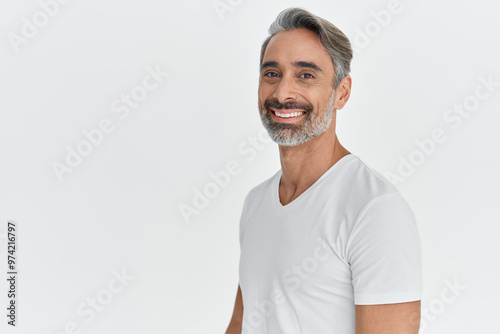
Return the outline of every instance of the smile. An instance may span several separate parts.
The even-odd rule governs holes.
[[[288,112],[285,110],[279,111],[271,109],[270,109],[272,113],[276,116],[280,118],[293,118],[298,117],[306,113],[304,112],[306,111],[294,111]]]

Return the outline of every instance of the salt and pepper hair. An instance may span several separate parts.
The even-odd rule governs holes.
[[[330,22],[303,9],[299,8],[288,8],[280,13],[270,27],[268,31],[270,35],[263,43],[261,50],[260,63],[262,65],[264,54],[267,47],[272,37],[277,33],[281,31],[302,28],[315,32],[331,58],[335,69],[334,88],[337,88],[344,77],[350,73],[350,64],[353,54],[350,42],[344,33]]]

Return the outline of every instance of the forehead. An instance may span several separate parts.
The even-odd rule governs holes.
[[[275,34],[271,39],[264,53],[263,62],[274,61],[281,65],[290,65],[299,61],[305,61],[317,63],[324,70],[329,70],[333,71],[333,65],[330,56],[322,44],[315,32],[307,29],[293,29],[295,30],[281,31]]]

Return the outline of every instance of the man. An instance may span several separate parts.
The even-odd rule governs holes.
[[[342,109],[349,99],[351,88],[350,65],[352,50],[347,37],[331,23],[302,9],[291,8],[281,12],[269,30],[270,35],[262,45],[258,102],[261,119],[271,137],[279,146],[281,170],[268,180],[251,190],[245,201],[240,223],[240,279],[234,311],[227,333],[344,334],[407,334],[418,333],[420,320],[420,301],[422,293],[420,243],[414,215],[406,202],[392,184],[341,145],[335,133],[336,111]]]

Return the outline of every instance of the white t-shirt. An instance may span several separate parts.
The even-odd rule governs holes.
[[[272,177],[250,191],[245,200],[240,225],[240,238],[241,252],[239,270],[239,283],[241,288],[244,309],[242,334],[256,333],[289,334],[355,333],[355,305],[388,304],[421,300],[422,293],[420,241],[414,215],[407,203],[393,185],[379,173],[369,168],[356,155],[350,154],[340,159],[309,188],[292,202],[284,206],[279,202],[279,186],[281,170]]]

